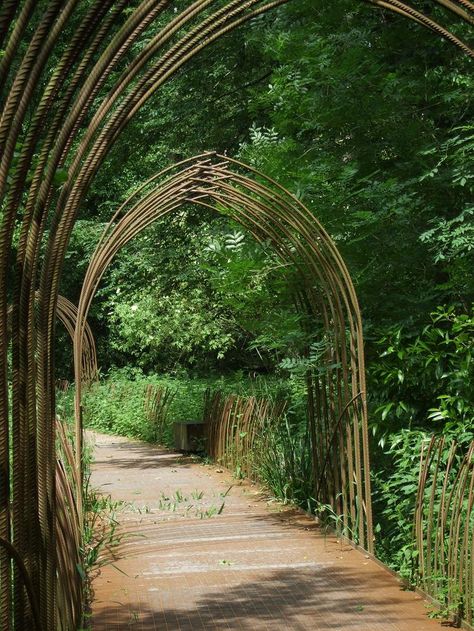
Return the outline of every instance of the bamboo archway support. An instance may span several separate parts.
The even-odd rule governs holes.
[[[97,380],[98,374],[97,354],[95,342],[92,330],[87,320],[81,328],[83,332],[82,347],[80,362],[80,371],[78,377],[81,384],[90,385],[93,381]],[[75,304],[63,296],[59,295],[57,305],[57,318],[61,321],[72,340],[74,340],[74,334],[77,326],[78,310]]]

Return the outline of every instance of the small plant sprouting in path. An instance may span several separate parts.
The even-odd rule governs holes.
[[[118,532],[119,522],[117,518],[117,513],[125,508],[126,503],[119,500],[114,500],[108,495],[101,494],[95,489],[91,488],[89,482],[86,484],[85,503],[85,519],[83,536],[84,568],[86,573],[90,572],[108,562],[107,553],[112,553],[113,558],[113,551],[121,542],[124,535]]]
[[[222,514],[225,507],[225,499],[234,485],[230,485],[227,490],[216,495],[216,497],[220,500],[218,504],[207,505],[205,502],[205,494],[203,490],[195,489],[190,493],[190,497],[184,494],[181,489],[177,489],[171,494],[161,493],[158,505],[158,510],[164,512],[178,513],[185,517],[196,517],[200,519],[208,519]],[[193,500],[192,504],[189,499]]]

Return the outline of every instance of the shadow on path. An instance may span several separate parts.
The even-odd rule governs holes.
[[[402,591],[398,582],[390,573],[350,546],[337,543],[332,536],[325,537],[313,519],[296,510],[269,499],[257,485],[233,479],[229,472],[215,465],[204,466],[170,451],[135,441],[96,435],[96,461],[93,466],[92,484],[105,487],[112,499],[126,501],[125,510],[119,516],[125,537],[117,550],[113,564],[102,567],[100,574],[94,581],[93,630],[188,631],[226,630],[261,631],[348,631],[439,631],[441,624],[428,618],[422,600],[413,593]]]
[[[403,627],[399,627],[400,613],[397,609],[403,605],[403,592],[397,593],[393,587],[393,582],[370,584],[360,577],[334,567],[314,569],[276,571],[264,578],[260,576],[230,587],[223,584],[219,591],[211,591],[198,597],[194,603],[187,601],[186,590],[192,595],[193,590],[179,589],[169,594],[162,593],[153,604],[153,599],[145,595],[135,602],[130,602],[123,606],[116,603],[96,613],[94,630],[138,628],[144,631],[151,629],[183,630],[220,629],[282,629],[309,630],[360,629],[365,631],[405,629],[421,630],[419,618],[410,619],[409,613],[403,617]],[[370,600],[363,600],[362,592],[370,592]],[[166,603],[175,600],[175,606]]]

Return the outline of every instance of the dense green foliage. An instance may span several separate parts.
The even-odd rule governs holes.
[[[431,432],[448,433],[464,443],[472,438],[474,421],[473,353],[474,251],[474,145],[472,64],[455,49],[415,25],[345,0],[322,2],[307,0],[292,4],[256,21],[244,32],[236,32],[197,58],[185,74],[178,75],[128,126],[95,181],[73,235],[61,288],[65,296],[77,301],[83,274],[103,225],[124,198],[144,180],[172,162],[209,149],[227,152],[261,169],[294,192],[314,213],[338,244],[351,272],[360,300],[366,333],[377,523],[384,532],[378,553],[397,568],[404,567],[417,472],[415,462],[422,438]],[[196,418],[205,387],[215,380],[209,375],[224,374],[230,389],[246,389],[256,374],[268,376],[269,390],[276,388],[275,376],[287,382],[297,409],[292,420],[294,432],[275,436],[274,460],[265,477],[273,488],[287,488],[280,495],[305,505],[306,488],[293,482],[307,479],[304,438],[305,423],[300,359],[308,341],[292,300],[296,277],[265,244],[259,246],[224,216],[187,207],[146,230],[120,253],[103,281],[91,312],[103,374],[112,371],[108,385],[99,386],[88,398],[87,411],[91,426],[147,437],[143,406],[143,385],[159,379],[177,390],[170,418]],[[58,357],[58,377],[71,375],[66,353]],[[289,453],[295,453],[298,472],[279,467]],[[115,367],[135,366],[143,372],[116,375]],[[292,482],[285,487],[282,476],[289,476]]]

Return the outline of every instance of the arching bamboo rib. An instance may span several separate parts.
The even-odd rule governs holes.
[[[471,14],[474,10],[474,5],[468,2],[466,2],[464,6],[468,9],[467,11],[463,8],[462,3],[449,0],[436,0],[437,3],[447,8],[461,18],[470,24],[474,24],[474,16]]]
[[[81,360],[81,382],[89,384],[97,378],[98,367],[97,362],[97,356],[94,337],[89,323],[85,322],[82,328],[83,332],[83,346],[84,350]],[[76,305],[63,296],[59,295],[57,305],[57,316],[63,325],[73,342],[77,322],[78,312]],[[12,306],[8,310],[8,315],[11,319],[12,310]]]
[[[32,607],[34,624],[34,628],[38,631],[43,631],[40,621],[39,615],[39,611],[33,586],[29,575],[21,556],[13,545],[7,540],[0,537],[0,546],[4,549],[11,560],[12,560],[19,570],[23,582],[28,595],[30,606]]]
[[[470,46],[460,39],[450,31],[424,14],[403,2],[396,0],[365,0],[372,4],[384,8],[401,15],[435,32],[468,55],[469,57],[474,58],[474,51]],[[471,22],[472,18],[468,15],[462,19]]]

